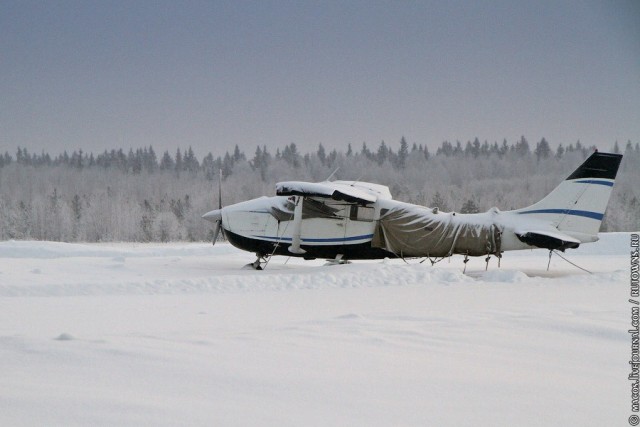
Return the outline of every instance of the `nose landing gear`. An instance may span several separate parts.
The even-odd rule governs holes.
[[[256,252],[257,259],[252,263],[250,263],[244,266],[245,269],[262,270],[266,267],[271,257],[271,255],[265,255],[257,253]]]

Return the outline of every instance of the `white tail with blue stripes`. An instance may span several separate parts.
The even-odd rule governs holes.
[[[542,200],[526,208],[515,210],[516,213],[550,222],[557,230],[584,242],[597,240],[597,235],[611,194],[622,155],[595,152],[577,169],[564,181]]]

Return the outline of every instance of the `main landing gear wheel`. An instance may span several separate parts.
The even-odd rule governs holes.
[[[330,259],[323,265],[327,266],[338,265],[351,264],[351,262],[344,258],[343,254],[338,254],[335,259]]]

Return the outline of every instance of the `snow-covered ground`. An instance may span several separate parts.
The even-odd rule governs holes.
[[[0,425],[77,425],[340,426],[509,425],[626,425],[630,410],[629,358],[630,354],[629,233],[602,234],[600,242],[565,253],[570,260],[594,272],[590,275],[554,256],[548,273],[546,250],[506,253],[499,270],[493,258],[486,273],[482,258],[471,260],[464,275],[461,256],[435,265],[389,260],[334,266],[277,257],[263,271],[240,269],[255,257],[224,244],[71,244],[40,242],[0,242]]]

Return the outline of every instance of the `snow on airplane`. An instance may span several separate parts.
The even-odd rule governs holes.
[[[273,255],[297,256],[307,259],[327,259],[337,263],[360,259],[379,259],[389,257],[411,258],[426,257],[433,263],[455,254],[464,255],[465,266],[469,256],[486,256],[487,265],[492,254],[500,259],[504,251],[538,248],[561,251],[598,240],[597,236],[623,155],[602,153],[596,151],[564,181],[540,201],[526,208],[503,212],[494,207],[485,213],[467,214],[448,212],[393,200],[387,186],[363,182],[339,181],[315,183],[293,181],[277,183],[275,197],[263,197],[235,204],[206,213],[203,218],[215,224],[214,243],[221,228],[231,245],[257,254],[256,262],[248,265],[261,270]]]

